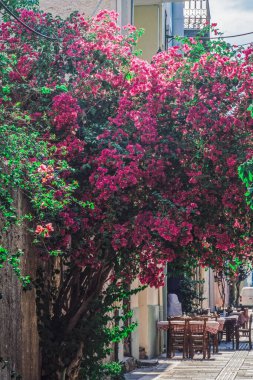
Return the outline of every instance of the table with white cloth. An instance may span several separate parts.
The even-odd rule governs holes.
[[[207,320],[206,323],[206,329],[209,333],[213,334],[217,334],[218,330],[219,332],[222,325],[222,329],[225,321],[226,320],[223,321]],[[167,321],[160,321],[158,322],[157,323],[157,327],[160,331],[161,330],[167,331],[169,327],[169,322]],[[202,322],[200,321],[196,321],[189,319],[189,324],[199,324]],[[183,320],[179,320],[175,322],[178,324],[182,323],[183,325],[184,323],[184,321]],[[173,321],[170,322],[173,323]]]

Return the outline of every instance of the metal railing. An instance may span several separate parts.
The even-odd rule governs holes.
[[[187,0],[186,2],[185,0],[184,15],[184,29],[186,29],[191,30],[189,29],[197,30],[201,29],[210,23],[210,13],[209,0]]]

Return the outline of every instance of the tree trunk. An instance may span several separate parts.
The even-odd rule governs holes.
[[[45,380],[77,380],[79,377],[80,369],[83,356],[84,344],[85,343],[81,342],[78,349],[75,354],[74,356],[72,352],[72,358],[71,362],[67,365],[63,364],[66,363],[66,355],[60,356],[56,358],[52,358],[52,361],[55,361],[54,365],[55,371],[49,370],[51,371],[46,371],[46,366],[44,366],[42,378],[40,379]],[[43,367],[43,362],[42,365]]]
[[[105,286],[106,281],[111,270],[111,263],[105,260],[104,265],[97,270],[92,268],[87,267],[83,268],[63,266],[59,275],[61,278],[55,281],[54,270],[62,267],[56,261],[51,268],[51,274],[44,272],[38,278],[38,285],[37,289],[39,302],[37,303],[40,328],[42,353],[42,380],[74,380],[78,379],[81,363],[84,353],[84,342],[88,342],[91,332],[87,327],[89,325],[89,321],[93,322],[101,301],[97,302]]]
[[[73,359],[71,363],[68,367],[66,371],[66,376],[65,380],[76,380],[78,379],[80,370],[81,362],[83,355],[83,351],[84,345],[82,341],[80,345],[80,346],[75,358]]]
[[[242,282],[238,281],[236,283],[236,306],[239,307],[239,303],[240,291],[240,283]]]
[[[40,365],[39,342],[37,327],[37,323],[35,301],[35,290],[23,291],[15,273],[9,265],[5,265],[0,271],[0,292],[2,296],[0,300],[0,356],[6,363],[5,369],[0,366],[0,380],[13,380],[12,371],[15,376],[21,375],[24,380],[40,380]],[[0,244],[12,254],[16,253],[18,248],[24,251],[24,256],[21,261],[21,271],[23,275],[29,275],[34,278],[35,277],[38,258],[32,249],[30,237],[25,226],[13,226],[6,234],[2,233],[0,237]],[[19,192],[15,192],[13,196],[15,200],[15,206],[19,214],[23,214],[28,210],[25,199]]]

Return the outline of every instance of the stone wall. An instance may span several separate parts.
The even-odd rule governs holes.
[[[85,13],[88,17],[93,13],[99,3],[99,0],[53,0],[55,1],[49,0],[40,0],[40,5],[42,9],[53,14],[63,16],[61,17],[66,17],[72,12],[77,10],[81,13]],[[117,0],[103,0],[100,5],[99,9],[106,9],[110,10],[115,9],[116,11],[117,5]]]
[[[35,302],[35,291],[33,290],[24,292],[11,267],[5,266],[0,272],[0,291],[2,295],[0,302],[0,357],[6,361],[6,366],[3,370],[0,365],[0,380],[11,380],[12,370],[17,375],[21,375],[23,380],[40,380],[40,374],[39,341],[37,330],[37,324]],[[31,247],[31,239],[24,227],[18,227],[5,234],[1,233],[0,244],[14,254],[18,248],[24,250],[25,255],[22,261],[22,274],[29,274],[34,278],[36,273],[37,263],[37,258]],[[15,193],[16,203],[17,210],[26,210],[26,205],[24,199],[19,193]]]

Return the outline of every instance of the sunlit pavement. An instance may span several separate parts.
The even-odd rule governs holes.
[[[236,351],[231,349],[231,344],[222,343],[219,354],[212,355],[211,360],[203,360],[201,355],[195,355],[194,360],[182,360],[180,356],[178,356],[172,360],[170,360],[163,358],[159,358],[159,363],[157,366],[150,368],[141,368],[125,375],[125,380],[186,380],[232,380],[253,379],[253,350],[248,352],[248,344],[240,343],[240,349]]]

